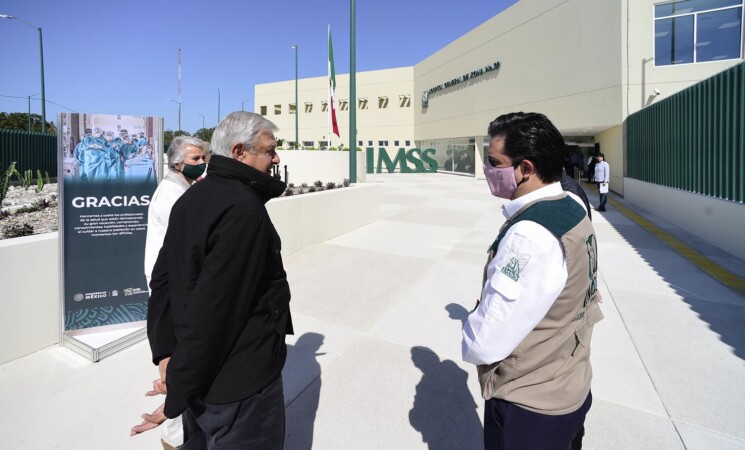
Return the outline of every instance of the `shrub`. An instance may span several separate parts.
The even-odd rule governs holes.
[[[301,187],[306,188],[308,187],[308,184],[307,183],[303,183],[302,182]]]
[[[25,236],[32,235],[34,230],[32,225],[25,223],[20,224],[8,225],[3,228],[3,235],[7,238],[12,238]]]
[[[8,211],[0,210],[0,220],[4,219],[10,216],[10,213]]]
[[[22,183],[22,187],[26,190],[30,187],[33,175],[33,171],[29,169],[24,172],[23,176],[20,176],[20,174],[18,174],[18,178],[20,179]]]
[[[288,188],[284,193],[285,196],[292,196],[294,193],[292,189],[290,188]]]
[[[288,183],[288,187],[290,188],[294,188],[295,187],[294,183]]]
[[[11,162],[8,168],[5,172],[0,171],[0,202],[1,204],[7,194],[8,186],[9,186],[10,178],[17,173],[16,168],[15,170],[16,162]]]
[[[349,187],[351,183],[350,179],[345,178],[343,181],[343,186],[345,187]]]
[[[43,181],[41,170],[37,170],[37,183],[36,192],[39,193],[43,190],[44,184],[44,179]]]
[[[326,189],[334,189],[336,185],[335,184],[334,182],[329,182],[327,183],[326,184]]]
[[[314,182],[314,186],[317,187],[322,187],[323,185],[323,184],[320,180],[316,180],[318,181]]]
[[[309,193],[316,192],[316,188],[315,186],[311,186],[308,190]]]

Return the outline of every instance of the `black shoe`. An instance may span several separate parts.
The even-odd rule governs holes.
[[[606,211],[605,207],[599,207],[595,209],[596,211],[600,212],[604,212]]]

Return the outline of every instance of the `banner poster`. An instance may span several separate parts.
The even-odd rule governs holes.
[[[148,205],[162,173],[163,119],[155,117],[67,113],[59,113],[60,132],[58,140],[59,161],[60,211],[61,279],[64,310],[64,332],[147,320],[148,290],[143,267]]]

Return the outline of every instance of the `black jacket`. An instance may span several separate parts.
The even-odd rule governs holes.
[[[286,184],[234,159],[214,155],[209,162],[207,178],[193,186],[175,203],[171,213],[166,237],[153,271],[147,326],[154,364],[170,355],[166,378],[168,391],[164,412],[167,417],[176,417],[196,399],[215,404],[237,402],[257,393],[280,375],[286,356],[285,335],[293,333],[289,304],[290,292],[280,253],[281,243],[265,207],[265,202],[283,192]]]
[[[578,196],[583,202],[587,211],[588,217],[592,221],[591,212],[592,208],[591,207],[588,198],[586,194],[578,182],[571,177],[564,171],[560,180],[561,188],[565,191],[570,192]]]

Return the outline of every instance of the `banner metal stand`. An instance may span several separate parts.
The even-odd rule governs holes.
[[[136,344],[147,338],[146,328],[142,327],[133,331],[127,330],[127,334],[107,343],[102,345],[91,342],[101,339],[84,339],[93,335],[74,335],[69,332],[64,333],[61,345],[87,358],[92,362],[98,362],[103,359]]]

